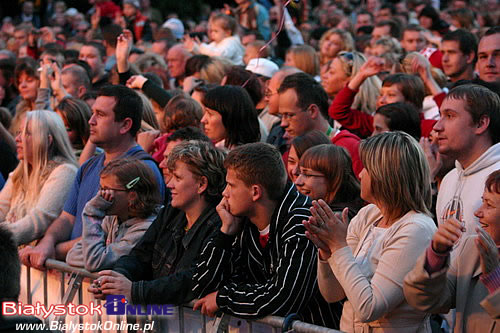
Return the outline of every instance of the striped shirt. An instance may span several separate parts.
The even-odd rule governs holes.
[[[305,235],[305,229],[301,222],[310,216],[309,208],[312,204],[309,198],[299,193],[292,183],[288,183],[284,194],[280,200],[271,218],[269,240],[265,248],[259,244],[259,230],[246,217],[242,232],[234,237],[218,231],[205,247],[197,264],[196,271],[193,277],[195,295],[201,297],[218,289],[217,304],[223,312],[239,317],[253,319],[272,315],[285,316],[292,313],[298,313],[304,321],[318,325],[338,328],[342,309],[340,303],[327,304],[320,294],[317,283],[317,251],[314,245]]]

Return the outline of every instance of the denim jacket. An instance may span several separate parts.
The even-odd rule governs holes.
[[[185,231],[187,220],[184,212],[169,205],[163,209],[140,241],[132,250],[130,254],[119,259],[113,269],[122,274],[132,281],[131,301],[135,304],[180,304],[188,302],[194,298],[192,291],[192,277],[197,257],[214,231],[220,228],[221,222],[214,205],[207,207],[189,230]]]

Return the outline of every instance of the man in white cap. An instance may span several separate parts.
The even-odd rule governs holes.
[[[164,28],[169,28],[175,37],[178,41],[182,39],[184,34],[184,27],[182,21],[177,18],[171,18],[164,22],[165,23],[161,26]]]
[[[267,59],[263,58],[255,58],[251,59],[245,69],[257,75],[263,89],[263,94],[265,97],[267,89],[268,82],[275,73],[279,71],[279,67],[273,62]],[[267,98],[263,98],[261,102],[256,105],[256,108],[259,115],[260,120],[264,123],[268,131],[270,131],[273,125],[279,121],[280,119],[276,116],[269,114],[269,109],[267,101]]]
[[[265,84],[279,69],[278,65],[272,61],[265,58],[254,58],[249,61],[247,67],[246,65],[246,70],[250,71],[255,74],[259,75],[259,79],[261,79],[261,83]]]

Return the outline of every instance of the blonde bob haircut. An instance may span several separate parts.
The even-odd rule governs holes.
[[[401,217],[410,211],[431,215],[430,211],[431,203],[431,188],[429,167],[424,153],[418,142],[407,133],[396,131],[394,132],[386,132],[369,138],[362,141],[359,150],[362,162],[371,179],[371,192],[376,203],[384,206],[389,211],[387,218],[396,219]]]
[[[14,201],[19,196],[24,195],[24,204],[27,212],[35,206],[41,189],[53,169],[63,163],[70,163],[77,166],[76,159],[63,122],[61,118],[56,112],[43,110],[34,110],[26,113],[24,127],[20,129],[22,137],[31,136],[31,141],[32,161],[30,165],[25,159],[21,160],[12,175],[13,191],[12,197]],[[23,140],[23,151],[27,151],[26,140]]]
[[[222,79],[231,68],[234,65],[231,61],[223,57],[213,56],[199,71],[200,77],[205,83],[210,83],[219,85]]]
[[[286,54],[292,57],[297,68],[310,75],[315,76],[319,75],[320,69],[319,57],[314,48],[308,45],[296,45],[289,48]]]

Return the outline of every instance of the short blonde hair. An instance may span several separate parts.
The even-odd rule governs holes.
[[[149,52],[148,52],[139,56],[139,57],[134,63],[138,70],[142,73],[146,72],[149,68],[153,67],[162,69],[163,70],[167,70],[167,65],[163,57],[157,54]]]
[[[286,54],[291,54],[294,60],[296,67],[304,72],[313,76],[319,75],[320,66],[319,65],[319,58],[314,48],[308,45],[297,45],[290,47]]]
[[[379,39],[375,42],[375,46],[381,45],[379,46],[381,46],[385,49],[386,53],[395,53],[400,55],[403,54],[403,48],[402,48],[400,43],[396,38],[389,36],[384,36]]]
[[[407,133],[397,131],[393,132],[387,132],[374,136],[362,141],[359,150],[361,159],[371,179],[371,191],[374,198],[388,209],[390,218],[398,218],[410,211],[414,211],[430,215],[431,197],[430,170],[424,152],[417,141]]]
[[[200,78],[206,83],[213,83],[219,85],[222,79],[230,69],[233,65],[231,61],[227,59],[222,57],[215,56],[210,58],[210,60],[201,68],[199,72],[200,74]]]
[[[231,35],[235,35],[237,27],[237,23],[235,19],[231,16],[221,13],[214,13],[210,16],[209,21],[209,23],[214,22],[216,21],[221,22],[221,27],[225,30],[231,31]]]
[[[226,152],[213,146],[212,143],[195,140],[185,141],[177,145],[168,156],[167,167],[171,172],[175,170],[177,162],[182,162],[186,164],[191,172],[197,177],[206,177],[207,181],[207,188],[203,194],[205,201],[212,205],[217,205],[222,198],[222,193],[226,185],[225,176],[226,178],[226,170],[224,166],[224,161],[226,157]]]

